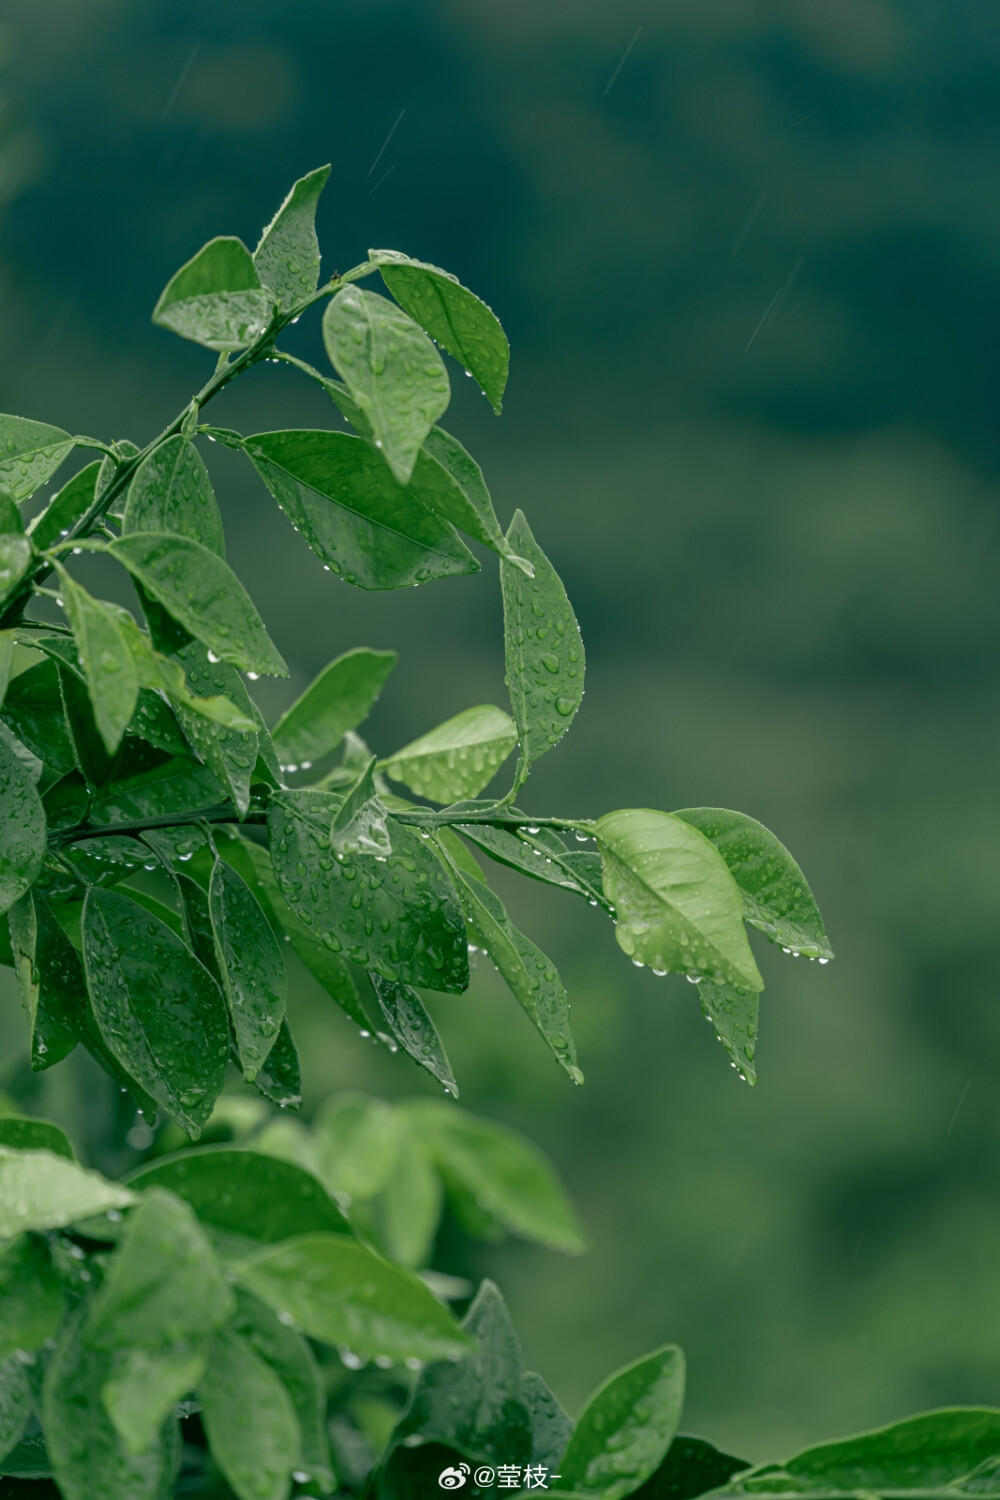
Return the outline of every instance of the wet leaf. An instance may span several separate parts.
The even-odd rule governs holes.
[[[42,660],[10,680],[2,710],[2,720],[22,742],[57,773],[63,774],[76,768],[76,759],[65,720],[57,666],[53,660]],[[67,636],[67,641],[75,656],[71,638]]]
[[[232,867],[216,859],[211,875],[209,905],[216,957],[241,1065],[248,1082],[256,1077],[275,1043],[285,1011],[287,982],[281,949],[253,892]]]
[[[2,708],[11,676],[16,638],[14,630],[2,630],[0,634],[0,708]]]
[[[157,1343],[154,1347],[127,1347],[112,1350],[110,1371],[100,1390],[104,1406],[126,1450],[132,1455],[139,1455],[153,1445],[164,1422],[172,1414],[175,1404],[195,1388],[205,1368],[207,1353],[205,1339],[172,1344]]]
[[[0,736],[0,912],[6,911],[25,894],[39,873],[46,849],[46,821],[43,807],[31,777],[6,741]]]
[[[319,282],[320,252],[315,227],[315,217],[318,200],[331,172],[328,165],[313,171],[297,181],[289,192],[274,218],[264,231],[252,259],[262,284],[273,294],[282,310],[286,311],[315,292]]]
[[[447,1092],[457,1098],[459,1089],[442,1042],[433,1021],[415,991],[408,985],[387,981],[375,972],[370,972],[369,976],[384,1018],[395,1041],[413,1060],[441,1083]]]
[[[517,744],[517,729],[507,714],[491,705],[481,705],[462,712],[390,756],[379,766],[392,778],[403,783],[420,796],[442,803],[477,796],[489,782]]]
[[[51,425],[11,415],[0,415],[0,487],[16,502],[26,500],[55,473],[75,445],[69,434]]]
[[[447,485],[432,481],[433,469],[419,460],[414,476],[418,483],[422,497],[437,513],[499,555],[507,558],[531,576],[531,565],[514,554],[502,532],[480,467],[457,439],[439,427],[433,427],[424,441],[423,452],[444,470],[451,482]]]
[[[129,485],[123,520],[123,533],[144,532],[167,533],[188,537],[223,558],[225,551],[222,520],[206,466],[193,443],[178,433],[165,441],[142,461]]]
[[[552,1489],[602,1496],[602,1500],[621,1500],[645,1482],[657,1470],[674,1438],[683,1408],[685,1381],[684,1356],[678,1347],[670,1344],[617,1372],[591,1397],[576,1426],[560,1464],[560,1477]]]
[[[0,1360],[5,1360],[19,1349],[31,1353],[57,1334],[63,1317],[65,1306],[60,1280],[53,1266],[47,1242],[39,1237],[23,1235],[0,1251],[0,1293],[4,1314],[0,1330]]]
[[[108,749],[98,725],[93,704],[81,673],[59,665],[58,672],[64,715],[77,764],[89,790],[97,789],[110,775],[114,758]]]
[[[703,1013],[714,1027],[733,1064],[747,1082],[752,1085],[756,1083],[755,1059],[759,1004],[757,993],[738,989],[730,985],[705,979],[697,987]]]
[[[248,249],[235,237],[217,237],[209,242],[175,274],[161,295],[153,312],[153,322],[167,328],[185,338],[219,351],[237,350],[251,343],[263,333],[268,324],[274,304],[270,292],[264,289]]]
[[[186,738],[199,756],[213,771],[241,816],[247,811],[258,750],[258,736],[255,728],[249,731],[227,727],[207,717],[200,707],[176,699],[175,711]],[[183,669],[188,687],[201,703],[221,699],[231,704],[249,723],[253,723],[253,706],[243,681],[234,667],[225,661],[211,662],[200,642],[193,641],[176,654],[176,660]]]
[[[37,515],[26,529],[37,549],[45,550],[64,538],[72,528],[84,515],[94,501],[97,478],[102,464],[99,460],[89,464],[72,477],[55,495],[44,510]]]
[[[15,1150],[0,1146],[0,1239],[10,1239],[27,1230],[41,1231],[65,1226],[77,1219],[130,1206],[135,1195],[123,1186],[109,1182],[95,1172],[86,1171],[73,1161],[47,1150]]]
[[[531,1462],[554,1472],[572,1433],[575,1425],[540,1375],[529,1370],[522,1378],[521,1397],[529,1412],[532,1432]]]
[[[58,563],[57,568],[65,613],[73,632],[98,730],[109,754],[116,751],[135,710],[138,698],[139,682],[133,658],[113,610],[87,593]]]
[[[91,810],[90,821],[95,827],[112,827],[117,824],[143,822],[210,808],[221,799],[222,789],[212,771],[189,757],[177,757],[133,776],[111,781],[101,789]]]
[[[272,731],[274,746],[281,762],[287,765],[311,764],[337,748],[347,731],[356,728],[367,716],[378,697],[385,681],[398,660],[396,652],[357,648],[343,654],[323,669],[306,690],[282,716]]]
[[[29,1023],[32,1070],[42,1070],[63,1059],[71,1052],[87,1027],[84,977],[79,955],[60,925],[43,893],[35,888],[27,892],[8,911],[13,959],[23,1002]]]
[[[388,813],[375,787],[373,777],[376,761],[374,755],[353,785],[346,790],[343,801],[332,819],[330,837],[331,846],[338,859],[356,855],[379,855],[386,857],[393,851],[387,825]]]
[[[279,1108],[299,1108],[302,1101],[302,1087],[301,1072],[297,1049],[286,1016],[282,1021],[276,1038],[265,1061],[253,1079],[254,1087]]]
[[[292,1401],[275,1370],[256,1353],[249,1343],[229,1328],[218,1332],[211,1341],[207,1366],[198,1389],[202,1419],[212,1454],[239,1500],[285,1500],[290,1493],[290,1476],[301,1449],[301,1436]]]

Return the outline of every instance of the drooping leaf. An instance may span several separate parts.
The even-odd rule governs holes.
[[[229,728],[211,721],[191,705],[176,701],[175,708],[179,722],[191,746],[214,772],[242,817],[249,805],[250,788],[258,751],[257,729],[247,731]],[[244,684],[236,669],[225,661],[212,662],[206,657],[205,648],[196,640],[177,653],[176,659],[182,665],[190,690],[201,700],[221,697],[232,703],[252,723],[252,704]]]
[[[373,971],[369,975],[384,1018],[395,1041],[417,1064],[426,1070],[441,1083],[447,1092],[457,1098],[460,1092],[442,1042],[433,1021],[416,992],[408,985],[388,981]]]
[[[429,504],[455,526],[531,575],[531,564],[515,555],[499,525],[481,468],[456,438],[439,427],[433,427],[423,444],[424,456],[429,455],[446,473],[452,481],[452,486],[443,487],[429,484],[431,469],[424,469],[420,487]]]
[[[330,824],[340,801],[327,793],[305,790],[275,792],[269,810],[272,859],[280,888],[298,918],[331,949],[391,980],[459,993],[469,985],[465,924],[455,891],[435,853],[412,830],[394,821],[391,831],[393,851],[384,864],[368,858],[336,860],[330,846]]]
[[[408,314],[381,296],[350,285],[341,289],[329,303],[323,318],[323,336],[327,353],[353,398],[371,423],[374,441],[400,484],[407,484],[426,435],[447,407],[450,399],[450,386],[445,366],[429,337]]]
[[[134,1200],[134,1194],[123,1186],[109,1182],[94,1172],[87,1171],[63,1156],[47,1150],[20,1151],[0,1146],[0,1239],[10,1239],[27,1230],[45,1230],[64,1226],[79,1218],[129,1206]]]
[[[13,678],[9,684],[0,716],[18,738],[57,773],[64,774],[75,768],[76,761],[65,720],[57,667],[53,660],[49,659],[37,663]],[[66,640],[75,654],[71,638],[67,636]]]
[[[15,1355],[0,1362],[0,1459],[4,1458],[18,1443],[29,1419],[32,1407],[31,1393],[25,1365],[19,1356]]]
[[[39,1071],[67,1057],[85,1031],[86,1015],[84,976],[79,956],[60,925],[43,893],[36,889],[27,891],[9,910],[8,915],[14,964],[29,1024],[32,1069]]]
[[[68,433],[51,425],[11,415],[0,415],[0,487],[17,502],[27,499],[55,473],[74,446],[73,439]]]
[[[333,816],[330,832],[331,847],[338,859],[359,855],[387,857],[393,851],[387,824],[388,813],[375,787],[373,777],[377,759],[373,756],[353,785],[347,789],[343,801]]]
[[[585,656],[579,628],[566,592],[552,565],[536,543],[522,513],[517,510],[506,538],[513,552],[530,563],[534,574],[530,578],[515,564],[502,559],[500,567],[504,614],[506,679],[519,738],[521,760],[525,771],[564,737],[583,699]]]
[[[0,1146],[15,1150],[45,1150],[75,1161],[75,1154],[67,1136],[60,1126],[51,1121],[26,1116],[8,1115],[0,1117]]]
[[[508,1127],[470,1115],[454,1106],[430,1100],[409,1100],[405,1107],[408,1117],[445,1175],[446,1182],[454,1181],[473,1195],[480,1208],[510,1233],[571,1255],[582,1253],[585,1243],[577,1217],[550,1161],[530,1142]]]
[[[699,983],[698,992],[703,1013],[714,1027],[734,1066],[745,1080],[752,1085],[756,1082],[755,1059],[759,1003],[757,993],[738,989],[730,985],[704,979]]]
[[[286,1016],[282,1021],[273,1045],[260,1069],[253,1079],[254,1086],[262,1095],[280,1108],[300,1108],[302,1101],[302,1086],[301,1071],[297,1048]]]
[[[678,1347],[670,1344],[617,1372],[592,1396],[580,1418],[560,1463],[560,1478],[552,1488],[618,1500],[634,1491],[657,1470],[676,1434],[683,1405],[685,1381],[684,1356]]]
[[[633,1494],[636,1500],[695,1500],[698,1496],[726,1485],[732,1476],[752,1467],[747,1461],[719,1451],[704,1439],[679,1434],[675,1437],[658,1469]]]
[[[211,1341],[207,1366],[199,1385],[201,1415],[212,1454],[239,1500],[287,1500],[291,1486],[291,1473],[300,1452],[301,1436],[292,1401],[278,1375],[253,1349],[249,1343],[228,1328],[216,1333]]]
[[[471,1345],[452,1317],[417,1277],[384,1261],[371,1250],[341,1235],[311,1234],[270,1246],[243,1261],[238,1268],[242,1283],[279,1313],[291,1318],[308,1336],[372,1357],[382,1356],[393,1360],[454,1358],[464,1354]]]
[[[417,1269],[429,1265],[434,1238],[439,1224],[443,1196],[440,1176],[424,1146],[414,1134],[404,1134],[399,1141],[395,1165],[375,1206],[378,1228],[378,1243],[392,1259],[410,1268]]]
[[[353,729],[367,717],[398,657],[395,652],[357,648],[343,654],[328,665],[284,714],[272,730],[273,742],[280,761],[286,765],[306,768],[337,748],[347,731]]]
[[[684,809],[674,814],[698,829],[713,843],[729,868],[742,894],[745,920],[777,944],[811,958],[831,959],[833,954],[816,901],[800,869],[788,851],[765,826],[741,813],[712,808]]]
[[[246,439],[245,450],[272,494],[317,555],[328,568],[353,585],[372,590],[394,589],[439,578],[475,573],[480,567],[453,527],[425,504],[417,488],[404,481],[397,482],[368,442],[343,432],[299,430],[258,434]]]
[[[209,242],[173,276],[161,295],[153,312],[153,322],[170,329],[182,337],[220,351],[237,350],[251,343],[261,335],[267,326],[274,304],[271,294],[263,287],[249,251],[238,238],[218,237]]]
[[[176,433],[151,452],[139,466],[129,485],[123,520],[123,533],[146,532],[178,534],[194,540],[222,558],[225,552],[222,520],[206,466],[192,441]]]
[[[417,261],[393,251],[369,250],[369,260],[375,262],[389,291],[410,316],[471,373],[494,409],[499,415],[509,367],[509,344],[498,319],[488,306],[458,282],[457,278],[435,266]]]
[[[489,782],[517,744],[517,729],[507,714],[491,705],[482,705],[463,711],[386,759],[380,768],[421,796],[443,803],[476,796]]]
[[[134,661],[114,613],[110,608],[87,593],[62,566],[57,564],[64,609],[77,645],[98,730],[110,755],[117,750],[137,703],[139,683]]]
[[[464,837],[496,861],[544,883],[593,899],[593,890],[578,879],[567,857],[573,854],[555,835],[544,829],[531,836],[524,828],[512,829],[472,822],[457,825]]]
[[[105,1045],[121,1064],[189,1134],[196,1136],[209,1116],[223,1084],[228,1053],[229,1035],[224,1001],[215,981],[171,930],[121,894],[91,888],[85,900],[83,921],[84,959],[88,990]]]
[[[138,1456],[154,1444],[158,1433],[178,1402],[194,1389],[201,1377],[207,1361],[207,1347],[204,1338],[179,1343],[158,1343],[152,1347],[134,1346],[111,1350],[110,1372],[100,1389],[104,1407],[127,1452]]]
[[[77,764],[89,789],[93,790],[101,786],[110,776],[114,757],[108,749],[98,724],[88,689],[81,673],[59,665],[58,672],[65,719]]]
[[[328,165],[312,171],[295,183],[272,221],[265,229],[252,259],[262,284],[273,294],[282,310],[287,310],[316,291],[319,282],[320,252],[315,227],[316,204],[332,170]]]
[[[39,1237],[22,1235],[0,1252],[0,1302],[3,1308],[3,1318],[0,1324],[0,1360],[5,1361],[18,1350],[32,1352],[57,1334],[64,1312],[64,1298],[59,1278],[53,1266],[48,1244]]]
[[[7,910],[24,895],[36,878],[41,868],[46,846],[46,821],[43,807],[32,779],[6,741],[0,736],[0,913]]]
[[[64,538],[94,502],[97,477],[102,464],[99,460],[89,464],[72,477],[56,494],[45,509],[36,516],[27,529],[32,541],[39,550],[45,550]]]
[[[331,1191],[365,1203],[384,1191],[397,1166],[405,1125],[394,1106],[363,1094],[340,1093],[327,1100],[317,1114],[313,1128],[313,1156],[317,1173]]]
[[[234,868],[217,859],[212,871],[209,893],[209,906],[218,968],[244,1076],[250,1081],[255,1078],[273,1047],[284,1016],[287,986],[284,963],[280,948],[265,915],[252,892]]]
[[[569,1025],[569,1000],[559,975],[551,961],[511,922],[501,901],[489,887],[456,870],[456,883],[462,905],[471,928],[515,997],[545,1040],[556,1059],[576,1083],[582,1083],[584,1077],[577,1065],[575,1047]]]
[[[164,608],[222,661],[227,661],[244,671],[281,676],[287,675],[287,667],[269,638],[258,613],[242,585],[223,560],[194,540],[164,533],[141,533],[120,537],[105,549],[126,567]]]

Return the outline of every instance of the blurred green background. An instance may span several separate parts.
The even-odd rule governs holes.
[[[150,327],[151,305],[174,268],[216,232],[255,238],[296,175],[333,161],[319,222],[328,271],[357,263],[368,245],[395,247],[453,270],[499,312],[514,346],[511,383],[499,423],[458,371],[449,423],[483,464],[502,518],[521,505],[564,576],[589,648],[588,698],[570,740],[538,768],[525,803],[534,810],[591,816],[617,806],[731,805],[761,818],[793,848],[820,898],[839,959],[826,970],[765,950],[758,1088],[741,1085],[700,1017],[693,989],[630,967],[597,914],[545,890],[499,880],[514,915],[555,958],[570,989],[586,1087],[574,1091],[491,973],[478,973],[471,994],[434,1003],[468,1107],[520,1127],[553,1152],[581,1207],[593,1248],[571,1263],[516,1244],[447,1261],[500,1279],[529,1355],[572,1411],[608,1369],[669,1338],[688,1350],[688,1427],[752,1459],[939,1403],[1000,1403],[1000,1206],[997,1196],[1000,923],[997,653],[1000,447],[994,413],[1000,305],[1000,22],[989,0],[683,0],[612,7],[586,0],[6,0],[1,17],[0,407],[105,437],[150,438],[208,374],[211,356]],[[324,573],[234,454],[212,450],[231,555],[294,671],[290,684],[260,684],[262,704],[274,713],[330,658],[350,645],[400,646],[403,658],[370,723],[370,739],[385,752],[473,702],[503,701],[499,596],[493,572],[385,597],[353,591]],[[311,1107],[332,1087],[421,1093],[417,1070],[374,1051],[300,974],[291,1001]],[[18,1002],[4,982],[0,1086],[69,1124],[92,1158],[112,1165],[109,1098],[77,1062],[30,1080]],[[212,411],[242,430],[330,423],[330,408],[291,371],[262,368]]]

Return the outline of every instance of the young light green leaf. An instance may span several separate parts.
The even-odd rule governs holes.
[[[177,433],[154,449],[139,466],[129,485],[123,520],[123,533],[142,532],[168,533],[189,537],[223,558],[225,552],[222,520],[206,466],[193,443]]]
[[[410,1100],[404,1109],[448,1182],[455,1182],[470,1192],[481,1209],[508,1232],[570,1255],[580,1254],[586,1247],[578,1219],[550,1161],[530,1142],[510,1128],[466,1113],[453,1106],[431,1100]]]
[[[5,739],[0,736],[0,807],[3,811],[0,823],[0,913],[6,911],[25,894],[39,873],[46,849],[46,821],[43,806],[31,777]]]
[[[73,632],[84,673],[97,727],[110,755],[116,751],[135,710],[139,688],[138,676],[130,649],[112,609],[86,592],[61,565],[57,564],[64,610]]]
[[[228,1054],[229,1034],[225,1004],[215,981],[171,930],[121,894],[91,888],[84,903],[83,948],[87,984],[98,1025],[107,1048],[179,1125],[195,1138],[209,1116],[223,1085]]]
[[[242,817],[249,807],[250,789],[258,752],[258,737],[255,727],[248,730],[228,728],[205,715],[201,705],[218,700],[231,704],[242,716],[245,724],[254,724],[253,707],[244,683],[235,668],[225,661],[214,662],[207,658],[204,646],[199,641],[193,641],[176,654],[176,661],[182,666],[188,688],[196,697],[188,703],[175,698],[175,710],[182,729],[192,747],[213,771]]]
[[[439,427],[433,427],[424,441],[423,454],[444,470],[452,483],[446,486],[430,482],[434,469],[419,460],[414,474],[425,502],[451,523],[518,567],[531,578],[533,570],[530,563],[514,555],[502,532],[480,467],[457,439]]]
[[[683,1405],[685,1382],[684,1356],[678,1347],[670,1344],[615,1373],[590,1399],[576,1426],[560,1464],[560,1477],[554,1489],[601,1496],[603,1500],[621,1500],[639,1487],[659,1467],[677,1431]]]
[[[604,862],[604,887],[617,912],[616,940],[625,953],[658,971],[692,973],[756,993],[764,987],[745,934],[741,895],[725,863],[708,839],[685,821],[670,814],[646,809],[631,809],[606,814],[594,826]]]
[[[369,976],[384,1018],[395,1041],[418,1065],[425,1069],[442,1084],[446,1092],[457,1098],[459,1089],[438,1032],[418,995],[410,986],[388,981],[371,970]]]
[[[174,275],[160,296],[152,316],[153,322],[214,350],[231,351],[245,347],[259,337],[267,327],[274,305],[272,295],[263,287],[248,248],[236,237],[217,237],[209,242]]]
[[[57,1334],[65,1309],[64,1296],[59,1278],[53,1266],[48,1243],[39,1237],[22,1235],[0,1252],[0,1293],[4,1314],[0,1330],[0,1360],[5,1361],[18,1350],[32,1352]]]
[[[319,283],[320,253],[315,227],[317,202],[330,174],[330,166],[326,165],[309,173],[295,183],[272,221],[265,229],[253,257],[253,262],[262,283],[273,294],[282,310],[286,311],[315,291]]]
[[[112,1350],[111,1370],[100,1389],[104,1407],[128,1453],[136,1457],[154,1445],[158,1433],[178,1402],[195,1388],[204,1371],[207,1359],[207,1346],[203,1338],[172,1344],[157,1343],[154,1347],[135,1346]]]
[[[64,538],[90,507],[95,497],[96,484],[101,462],[97,459],[79,471],[57,492],[45,509],[30,522],[27,531],[37,549],[45,550]]]
[[[76,760],[65,719],[57,666],[50,658],[39,662],[13,678],[9,684],[0,716],[16,737],[57,773],[64,774],[76,768]],[[64,638],[76,659],[75,647],[67,634]]]
[[[67,1136],[60,1126],[51,1121],[26,1116],[8,1115],[0,1117],[0,1146],[15,1150],[46,1150],[74,1161],[75,1154]]]
[[[398,658],[396,652],[354,648],[332,661],[282,716],[272,731],[273,742],[280,761],[287,766],[309,765],[336,749],[347,731],[353,729],[367,717]]]
[[[0,1239],[10,1239],[27,1230],[41,1231],[62,1227],[80,1218],[128,1206],[135,1201],[134,1194],[124,1187],[106,1180],[96,1173],[87,1171],[63,1156],[47,1150],[20,1151],[0,1146]]]
[[[0,487],[16,502],[26,500],[55,473],[75,445],[69,433],[50,425],[11,415],[0,415]]]
[[[340,799],[316,790],[275,792],[269,810],[272,860],[280,889],[296,915],[318,939],[356,963],[377,970],[384,978],[452,993],[463,991],[469,983],[465,924],[454,888],[434,851],[410,829],[394,821],[391,832],[393,851],[384,864],[366,858],[337,861],[330,846],[330,826]]]
[[[534,574],[529,579],[516,564],[502,559],[500,567],[504,614],[506,678],[519,738],[523,774],[566,734],[582,700],[585,664],[584,650],[579,628],[562,583],[534,539],[522,513],[517,510],[506,538],[513,552],[530,562]]]
[[[387,1263],[366,1247],[339,1235],[311,1234],[268,1247],[240,1263],[239,1279],[281,1316],[287,1316],[309,1336],[372,1357],[381,1356],[401,1362],[406,1359],[444,1359],[462,1356],[471,1345],[452,1317],[415,1275]]]
[[[395,589],[438,578],[478,572],[480,566],[450,523],[427,506],[415,485],[396,482],[366,440],[342,432],[301,430],[258,434],[246,440],[245,450],[276,500],[324,564],[350,584],[369,590]]]
[[[332,1192],[346,1195],[353,1201],[367,1202],[383,1192],[395,1171],[405,1131],[404,1122],[393,1105],[363,1094],[340,1093],[327,1100],[318,1111],[313,1128],[313,1156],[317,1173]]]
[[[85,1031],[86,1015],[84,976],[79,956],[57,920],[44,894],[38,888],[28,891],[8,910],[12,955],[29,1026],[32,1069],[38,1072],[67,1057]]]
[[[417,1269],[428,1265],[441,1214],[442,1198],[441,1179],[424,1146],[412,1133],[401,1136],[395,1165],[382,1193],[374,1206],[377,1216],[378,1242],[390,1258],[410,1268]]]
[[[31,1391],[24,1362],[15,1355],[0,1362],[0,1459],[4,1458],[17,1445],[26,1426],[32,1409]]]
[[[338,859],[356,855],[369,855],[387,857],[393,850],[387,826],[388,811],[383,804],[375,787],[373,777],[376,761],[374,755],[353,785],[347,790],[342,803],[333,816],[330,833],[330,843]]]
[[[216,957],[241,1065],[248,1081],[255,1078],[274,1044],[285,1012],[287,982],[281,949],[254,894],[233,868],[217,859],[210,878],[209,905]]]
[[[676,1435],[658,1469],[634,1494],[636,1500],[690,1500],[726,1485],[733,1476],[752,1467],[747,1461],[719,1451],[703,1439],[684,1435]]]
[[[489,782],[517,744],[517,729],[508,715],[492,705],[482,705],[463,711],[381,762],[380,768],[421,796],[443,803],[476,796]]]
[[[730,985],[703,979],[697,989],[703,1013],[715,1030],[741,1077],[752,1086],[756,1083],[755,1058],[759,1006],[758,993],[738,989]]]
[[[828,961],[833,955],[818,907],[799,866],[785,847],[764,825],[741,813],[715,808],[695,808],[678,811],[675,815],[694,826],[712,842],[725,861],[742,894],[745,920],[775,943],[808,957]]]
[[[583,1075],[577,1065],[575,1047],[569,1025],[569,1001],[563,984],[553,964],[534,944],[511,923],[503,904],[487,885],[456,870],[456,886],[471,930],[490,957],[513,994],[547,1043],[553,1054],[575,1083],[583,1083]]]
[[[282,1109],[300,1107],[302,1102],[302,1086],[301,1071],[298,1053],[286,1016],[282,1021],[275,1041],[263,1064],[253,1080],[254,1087],[265,1097]]]
[[[239,580],[219,557],[192,539],[161,533],[137,533],[112,541],[106,550],[127,568],[170,615],[206,645],[217,657],[245,671],[280,676],[288,675],[286,665],[269,638],[258,613]]]
[[[509,368],[509,344],[498,319],[488,306],[458,282],[457,278],[435,266],[417,261],[393,251],[369,250],[369,260],[377,264],[388,290],[410,316],[417,322],[473,376],[499,416]]]
[[[450,385],[444,365],[430,338],[406,312],[380,296],[348,284],[330,302],[323,317],[323,337],[328,356],[348,388],[349,393],[371,423],[374,441],[400,484],[408,483],[425,437],[450,403]]]
[[[301,1434],[291,1399],[276,1372],[256,1354],[250,1344],[228,1328],[214,1335],[210,1345],[208,1362],[198,1390],[202,1420],[213,1456],[239,1500],[287,1500],[291,1485],[291,1475],[301,1448]]]

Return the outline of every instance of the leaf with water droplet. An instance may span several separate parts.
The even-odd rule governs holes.
[[[375,855],[385,858],[392,853],[392,844],[387,825],[388,812],[379,795],[373,780],[376,759],[373,755],[353,784],[347,787],[341,804],[333,815],[330,831],[330,845],[337,857],[343,859],[353,855]]]
[[[328,664],[290,708],[284,713],[271,733],[281,763],[315,762],[338,747],[346,733],[364,720],[377,700],[383,684],[398,660],[395,651],[376,651],[356,647]]]
[[[88,594],[61,565],[56,564],[64,606],[79,654],[98,730],[109,755],[116,751],[135,710],[138,697],[139,681],[132,655],[112,608]]]
[[[75,445],[72,436],[64,431],[48,424],[0,413],[0,487],[14,500],[19,502],[28,498],[55,473]]]
[[[217,237],[209,242],[173,276],[158,300],[152,316],[153,322],[191,340],[218,351],[234,351],[252,343],[266,328],[274,306],[273,296],[263,286],[248,248],[236,237]]]
[[[316,290],[319,281],[320,253],[315,227],[315,217],[319,197],[330,175],[330,166],[326,165],[309,173],[294,184],[271,222],[265,229],[253,257],[253,262],[262,283],[275,297],[282,310],[288,310]]]
[[[100,1391],[104,1407],[127,1451],[132,1455],[141,1454],[153,1444],[162,1425],[173,1413],[176,1403],[196,1388],[205,1368],[208,1349],[204,1337],[196,1336],[189,1340],[169,1344],[157,1339],[155,1347],[129,1346],[113,1350],[110,1369]]]
[[[222,558],[225,552],[222,520],[206,466],[193,443],[177,433],[158,446],[142,461],[129,484],[123,518],[123,534],[138,532],[170,533],[192,538]]]
[[[266,1098],[281,1108],[299,1109],[302,1101],[302,1083],[298,1051],[286,1016],[281,1022],[277,1035],[265,1061],[253,1079],[254,1087]]]
[[[135,1201],[135,1195],[125,1187],[108,1181],[97,1173],[86,1170],[64,1156],[45,1149],[21,1150],[0,1146],[0,1239],[11,1239],[25,1231],[44,1231],[65,1226],[80,1218],[127,1207]]]
[[[188,700],[175,699],[175,712],[186,737],[194,750],[215,774],[241,816],[247,811],[258,750],[256,727],[248,731],[227,727],[208,718],[197,705],[219,700],[231,704],[246,724],[254,724],[253,707],[246,688],[236,669],[227,662],[209,662],[201,642],[194,641],[177,653],[174,659],[183,669],[188,691]]]
[[[61,540],[65,535],[84,515],[94,500],[98,474],[101,468],[101,460],[95,460],[76,473],[53,497],[45,509],[34,518],[26,529],[37,549],[44,550]]]
[[[0,1460],[4,1459],[17,1445],[28,1423],[32,1410],[32,1395],[25,1362],[17,1353],[0,1361]]]
[[[250,1082],[255,1078],[276,1041],[285,1010],[287,983],[282,953],[266,917],[250,889],[233,868],[217,859],[212,871],[209,890],[209,906],[217,963],[244,1077]]]
[[[5,739],[0,736],[0,913],[9,909],[32,885],[40,870],[46,847],[46,821],[43,806],[31,777]]]
[[[740,990],[733,986],[705,979],[698,985],[698,995],[703,1013],[715,1028],[716,1033],[739,1072],[752,1087],[756,1082],[755,1058],[759,1004],[758,995],[752,991]]]
[[[530,577],[533,566],[526,560],[516,556],[502,532],[480,467],[457,439],[439,427],[433,427],[422,445],[425,455],[444,471],[451,483],[447,485],[441,483],[431,467],[419,461],[413,475],[422,497],[428,505],[454,525],[518,567]]]
[[[517,729],[508,715],[492,705],[482,705],[465,710],[409,744],[379,764],[380,768],[421,796],[442,803],[478,796],[517,744]]]
[[[8,915],[14,964],[29,1025],[32,1069],[41,1070],[63,1059],[72,1051],[85,1031],[86,1013],[84,978],[79,956],[54,915],[43,893],[35,889],[27,891],[10,909]]]
[[[64,774],[76,768],[76,760],[66,724],[57,668],[53,660],[43,660],[15,676],[9,684],[0,717],[19,739],[55,772]],[[66,640],[72,646],[69,636]]]
[[[593,1394],[582,1413],[560,1462],[560,1477],[552,1486],[554,1493],[569,1491],[577,1494],[601,1496],[603,1500],[622,1500],[647,1480],[658,1468],[675,1437],[683,1406],[685,1386],[685,1365],[683,1353],[676,1345],[669,1345],[616,1372]]]
[[[369,977],[389,1029],[401,1048],[420,1066],[425,1069],[442,1084],[447,1092],[457,1098],[459,1090],[442,1042],[433,1021],[416,992],[408,985],[388,981],[373,971],[369,971]]]

